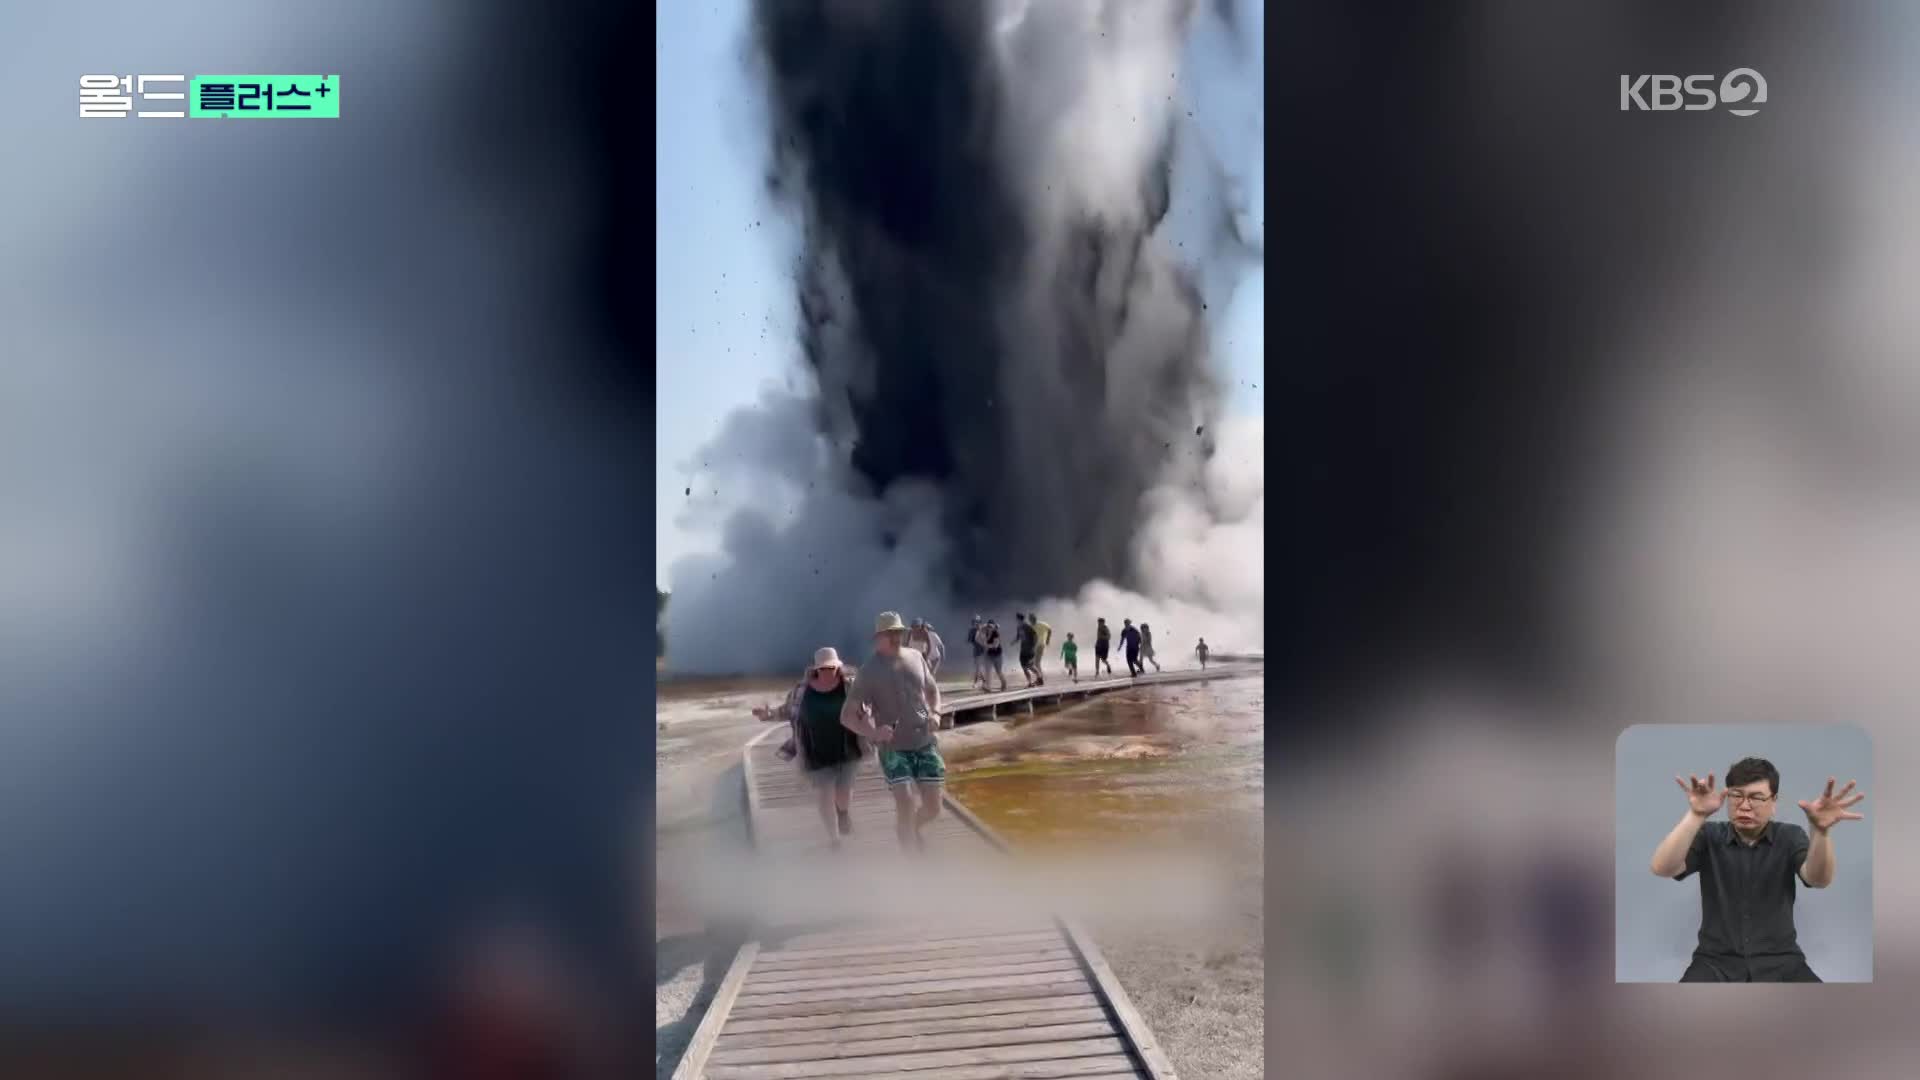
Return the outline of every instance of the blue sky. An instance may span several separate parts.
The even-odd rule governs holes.
[[[763,163],[758,106],[742,55],[748,0],[720,0],[710,3],[663,4],[658,8],[656,338],[658,579],[664,588],[670,565],[683,555],[710,549],[709,537],[678,525],[689,476],[687,467],[733,409],[752,403],[767,384],[805,385],[795,340],[792,292],[785,273],[793,249],[794,231],[767,202],[761,186]],[[1233,387],[1229,404],[1232,411],[1260,414],[1264,333],[1261,270],[1248,273],[1215,328],[1216,365]],[[1252,182],[1252,206],[1262,206],[1261,147],[1257,136],[1228,141],[1225,152],[1241,153]],[[1249,39],[1259,41],[1257,24]]]

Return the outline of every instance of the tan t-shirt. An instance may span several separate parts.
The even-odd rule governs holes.
[[[922,654],[915,649],[904,647],[894,657],[884,657],[876,654],[865,664],[848,695],[846,708],[857,710],[863,705],[871,706],[875,725],[895,727],[893,741],[882,745],[882,749],[905,750],[923,749],[934,744],[934,711],[926,701],[934,692],[934,678]]]

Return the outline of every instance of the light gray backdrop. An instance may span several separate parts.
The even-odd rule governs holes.
[[[1871,776],[1871,741],[1859,728],[1835,725],[1721,725],[1637,725],[1624,731],[1616,743],[1616,980],[1676,982],[1686,969],[1697,940],[1700,915],[1698,874],[1680,883],[1655,877],[1648,869],[1653,850],[1684,813],[1687,799],[1672,777],[1714,772],[1717,786],[1724,787],[1726,768],[1744,756],[1769,759],[1781,773],[1780,803],[1774,820],[1806,828],[1806,815],[1796,802],[1820,795],[1827,776],[1857,780],[1870,797],[1855,808],[1866,820],[1841,822],[1832,831],[1839,870],[1827,889],[1810,889],[1796,882],[1795,919],[1799,942],[1813,970],[1826,982],[1866,982],[1872,979],[1872,858],[1876,795]],[[1724,807],[1714,820],[1726,820]]]

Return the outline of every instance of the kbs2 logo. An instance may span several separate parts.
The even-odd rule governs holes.
[[[1704,111],[1725,105],[1733,116],[1753,116],[1767,100],[1768,91],[1766,79],[1753,68],[1737,68],[1717,80],[1714,75],[1695,75],[1684,77],[1665,75],[1620,76],[1620,107],[1622,111]],[[1693,99],[1683,104],[1683,97]]]

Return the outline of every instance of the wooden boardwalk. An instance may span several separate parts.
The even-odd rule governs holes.
[[[674,1080],[782,1080],[821,1077],[860,1077],[869,1080],[977,1080],[1123,1077],[1174,1080],[1173,1069],[1093,942],[1071,919],[1038,913],[1032,915],[917,921],[911,929],[834,927],[802,933],[766,926],[735,957],[674,1075]],[[747,744],[744,754],[750,829],[760,850],[800,858],[824,857],[827,845],[811,792],[793,767],[774,753],[788,727],[777,723]],[[1111,678],[992,693],[943,696],[943,715],[979,714],[1113,690],[1249,674],[1248,666],[1216,667],[1211,670],[1168,672],[1135,680]],[[892,801],[872,754],[860,767],[852,803],[853,829],[841,858],[898,856]],[[949,795],[925,833],[931,851],[981,856],[1006,847],[993,832]]]
[[[1050,673],[1044,687],[1022,688],[1017,673],[1010,678],[1010,690],[983,693],[973,690],[949,694],[943,685],[941,712],[951,721],[995,716],[1004,711],[1032,713],[1036,708],[1110,691],[1147,686],[1200,681],[1251,674],[1258,666],[1214,664],[1206,670],[1192,669],[1168,670],[1131,679],[1123,676],[1082,677],[1079,682],[1070,682],[1064,672]]]

